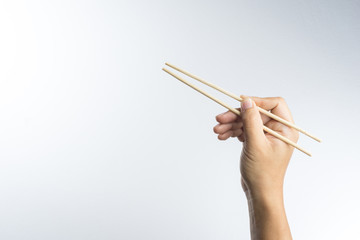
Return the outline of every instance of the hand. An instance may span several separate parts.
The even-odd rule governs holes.
[[[240,117],[231,112],[227,112],[219,115],[216,118],[219,124],[214,127],[214,132],[217,133],[220,140],[225,140],[231,137],[236,137],[243,143],[243,147],[240,164],[240,169],[242,177],[241,182],[248,200],[250,219],[251,239],[292,239],[290,229],[287,220],[283,200],[283,185],[285,173],[294,149],[289,145],[267,133],[263,132],[263,124],[294,142],[298,141],[298,132],[264,115],[260,114],[256,105],[271,112],[288,121],[293,122],[290,112],[283,98],[262,98],[252,97],[252,100],[246,97],[242,96],[244,100],[241,105],[241,112]]]
[[[253,194],[265,194],[269,192],[282,191],[284,176],[294,148],[275,137],[263,131],[263,124],[296,143],[298,139],[298,132],[295,130],[264,115],[259,113],[257,106],[269,111],[288,121],[293,122],[291,114],[284,99],[280,98],[261,98],[255,97],[249,98],[242,96],[246,100],[242,102],[241,111],[241,117],[229,111],[219,115],[215,119],[220,123],[214,127],[214,132],[217,133],[220,140],[225,140],[231,137],[237,137],[239,141],[244,142],[241,157],[240,167],[244,192],[249,190]]]

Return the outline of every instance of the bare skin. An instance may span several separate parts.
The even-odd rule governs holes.
[[[266,109],[288,121],[293,122],[290,111],[284,99],[280,98],[262,98],[241,96],[246,99],[241,105],[241,117],[229,111],[215,117],[219,124],[214,127],[214,131],[218,136],[218,140],[226,140],[231,137],[236,138],[243,143],[243,148],[240,161],[241,183],[248,201],[250,220],[250,229],[252,239],[292,239],[290,230],[285,211],[283,197],[283,186],[286,170],[293,152],[294,148],[269,134],[264,132],[262,126],[265,125],[296,143],[299,136],[298,132],[264,115],[260,114],[256,106]]]

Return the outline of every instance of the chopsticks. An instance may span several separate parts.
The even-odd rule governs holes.
[[[236,109],[231,107],[220,100],[214,97],[182,78],[165,68],[161,70],[163,70],[175,78],[179,80],[190,87],[204,95],[226,108],[237,115],[240,115],[240,111]],[[223,93],[228,96],[233,98],[241,102],[244,100],[242,98],[221,88],[198,77],[169,63],[164,63],[168,66],[190,77]],[[288,126],[293,128],[302,133],[310,137],[319,142],[321,142],[321,140],[302,129],[294,124],[279,117],[259,107],[258,106],[259,111],[264,114]],[[264,132],[265,131],[292,146],[296,148],[311,157],[311,153],[310,153],[300,146],[269,128],[263,125]]]
[[[168,66],[200,82],[217,90],[234,99],[241,102],[244,100],[242,98],[219,87],[200,78],[175,66],[171,64],[167,63],[164,63]],[[292,123],[279,117],[278,116],[271,113],[266,110],[259,107],[258,106],[259,111],[265,115],[278,121],[292,128],[293,128],[302,133],[319,142],[321,142],[321,140]]]

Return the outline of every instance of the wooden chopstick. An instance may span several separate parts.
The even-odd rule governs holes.
[[[237,115],[240,115],[240,111],[236,109],[231,107],[220,100],[214,97],[202,90],[197,87],[184,79],[173,73],[167,69],[163,68],[162,70],[166,72],[175,78],[179,80],[190,87],[204,95],[221,105]],[[311,157],[311,153],[310,153],[300,146],[269,128],[265,126],[263,126],[264,131],[265,131],[281,140],[290,145],[301,151]]]
[[[242,98],[219,87],[214,84],[208,82],[190,73],[171,64],[167,63],[164,63],[168,66],[192,78],[200,82],[217,90],[234,99],[241,102],[244,100]],[[292,123],[277,116],[277,115],[273,114],[266,110],[262,108],[258,107],[259,111],[265,115],[278,121],[289,127],[293,128],[302,133],[319,142],[322,140],[318,138]]]

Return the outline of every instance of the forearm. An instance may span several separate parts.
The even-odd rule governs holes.
[[[261,194],[257,193],[253,194],[248,191],[246,191],[248,202],[250,221],[251,238],[254,240],[262,239],[276,239],[283,240],[292,239],[290,229],[288,224],[284,206],[283,197],[282,191]]]

